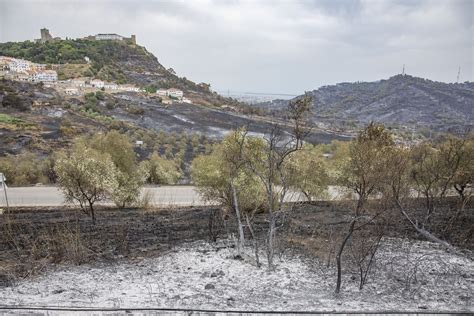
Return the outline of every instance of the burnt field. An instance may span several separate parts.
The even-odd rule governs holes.
[[[58,263],[78,265],[97,262],[103,263],[154,257],[181,245],[195,241],[230,240],[235,230],[234,220],[231,214],[223,214],[219,207],[200,208],[142,209],[126,209],[122,210],[103,208],[98,210],[96,224],[78,210],[70,209],[44,209],[18,208],[0,216],[1,223],[0,246],[0,285],[7,286],[18,280],[37,274]],[[289,205],[288,210],[279,219],[277,252],[281,254],[286,253],[296,253],[310,258],[317,257],[331,265],[335,245],[350,221],[350,202],[337,202],[332,201]],[[456,200],[444,201],[437,213],[431,220],[429,230],[449,242],[462,252],[470,253],[474,248],[473,234],[474,226],[473,204],[469,204],[454,222]],[[383,236],[387,238],[402,238],[410,240],[424,240],[395,210],[388,209],[386,213]],[[263,249],[267,225],[265,213],[255,215],[253,226],[259,242]],[[369,236],[375,233],[368,224],[367,228],[355,234],[355,238]],[[245,233],[249,245],[252,238],[247,227]]]

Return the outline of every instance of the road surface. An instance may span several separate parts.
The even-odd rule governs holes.
[[[35,186],[33,187],[10,187],[7,189],[9,205],[13,207],[29,206],[54,207],[65,205],[65,200],[61,191],[56,186]],[[197,192],[195,187],[191,186],[160,186],[158,187],[145,187],[142,191],[142,196],[146,191],[151,197],[151,204],[155,206],[187,206],[208,205],[213,203],[204,201]],[[305,201],[303,194],[291,193],[287,195],[286,201]],[[330,187],[329,190],[330,199],[336,199],[340,194],[335,187]],[[0,208],[7,206],[6,205],[4,193],[0,188]],[[105,205],[113,203],[97,203]]]
[[[37,186],[33,187],[9,187],[7,190],[9,205],[14,206],[60,206],[65,204],[64,196],[58,188],[53,186]],[[192,186],[162,186],[158,187],[146,187],[142,190],[142,194],[147,191],[151,196],[151,204],[159,206],[174,205],[183,206],[202,205],[207,204],[199,195]],[[6,206],[4,192],[0,191],[0,207]],[[108,203],[100,203],[103,204],[110,204]]]

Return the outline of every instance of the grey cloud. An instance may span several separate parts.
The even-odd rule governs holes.
[[[327,84],[348,81],[381,79],[399,73],[405,63],[410,74],[447,82],[455,80],[458,66],[462,67],[461,80],[473,80],[473,0],[398,0],[388,1],[366,0],[270,1],[223,1],[213,0],[191,1],[46,1],[2,0],[0,4],[0,41],[23,40],[37,38],[41,27],[48,27],[54,36],[80,37],[101,32],[115,32],[125,35],[136,34],[139,44],[146,46],[167,67],[172,67],[181,75],[196,81],[210,82],[214,88],[238,90],[299,93]]]

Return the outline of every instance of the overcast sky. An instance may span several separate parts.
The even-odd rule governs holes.
[[[98,33],[116,33],[126,36],[136,34],[138,43],[153,53],[164,66],[174,68],[179,76],[184,76],[194,81],[211,83],[213,89],[264,92],[293,93],[297,94],[329,84],[357,81],[374,81],[401,73],[404,63],[408,74],[445,82],[455,82],[459,65],[461,69],[461,81],[473,81],[474,0],[404,0],[388,1],[378,0],[264,1],[131,1],[40,1],[0,0],[0,42],[25,40],[39,38],[41,27],[49,28],[53,36],[76,38]]]

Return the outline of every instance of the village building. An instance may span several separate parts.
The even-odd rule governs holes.
[[[58,80],[58,76],[56,71],[52,70],[45,70],[41,71],[34,71],[30,73],[30,80],[34,82],[48,82],[50,83],[55,82]]]
[[[183,95],[183,91],[175,88],[171,88],[167,90],[167,95],[170,97],[179,98],[177,99],[182,99]]]
[[[40,64],[32,63],[31,66],[34,70],[46,70],[46,64]]]
[[[99,34],[95,35],[95,40],[123,40],[123,36],[116,34]]]
[[[156,93],[158,94],[156,95],[163,96],[167,96],[167,94],[168,94],[166,89],[161,89],[163,88],[159,89],[158,89]]]
[[[94,79],[90,81],[91,86],[93,87],[100,88],[98,89],[104,88],[104,84],[105,85],[104,81],[98,79]]]
[[[79,90],[76,88],[67,88],[64,90],[66,95],[77,95],[79,94]]]
[[[19,81],[32,81],[31,76],[32,74],[29,73],[25,71],[26,72],[17,73],[13,74],[12,77]]]
[[[193,102],[191,100],[185,97],[183,97],[182,102],[185,103],[191,104]]]
[[[140,92],[140,88],[136,87],[135,86],[126,84],[127,85],[121,85],[117,88],[122,91],[133,92]]]
[[[71,82],[72,85],[78,87],[85,87],[86,85],[86,81],[81,79],[72,79]]]
[[[118,89],[118,85],[114,83],[104,83],[104,88],[107,89],[112,90],[116,90]]]
[[[29,61],[21,59],[16,59],[12,58],[8,66],[9,66],[10,71],[17,72],[22,72],[29,71],[31,68],[31,64]]]
[[[124,41],[130,43],[134,45],[136,45],[136,36],[134,35],[129,36],[131,37],[125,37],[118,34],[112,33],[101,33],[99,34],[93,35],[85,37],[84,39],[91,40],[98,40],[96,41],[105,40]]]

